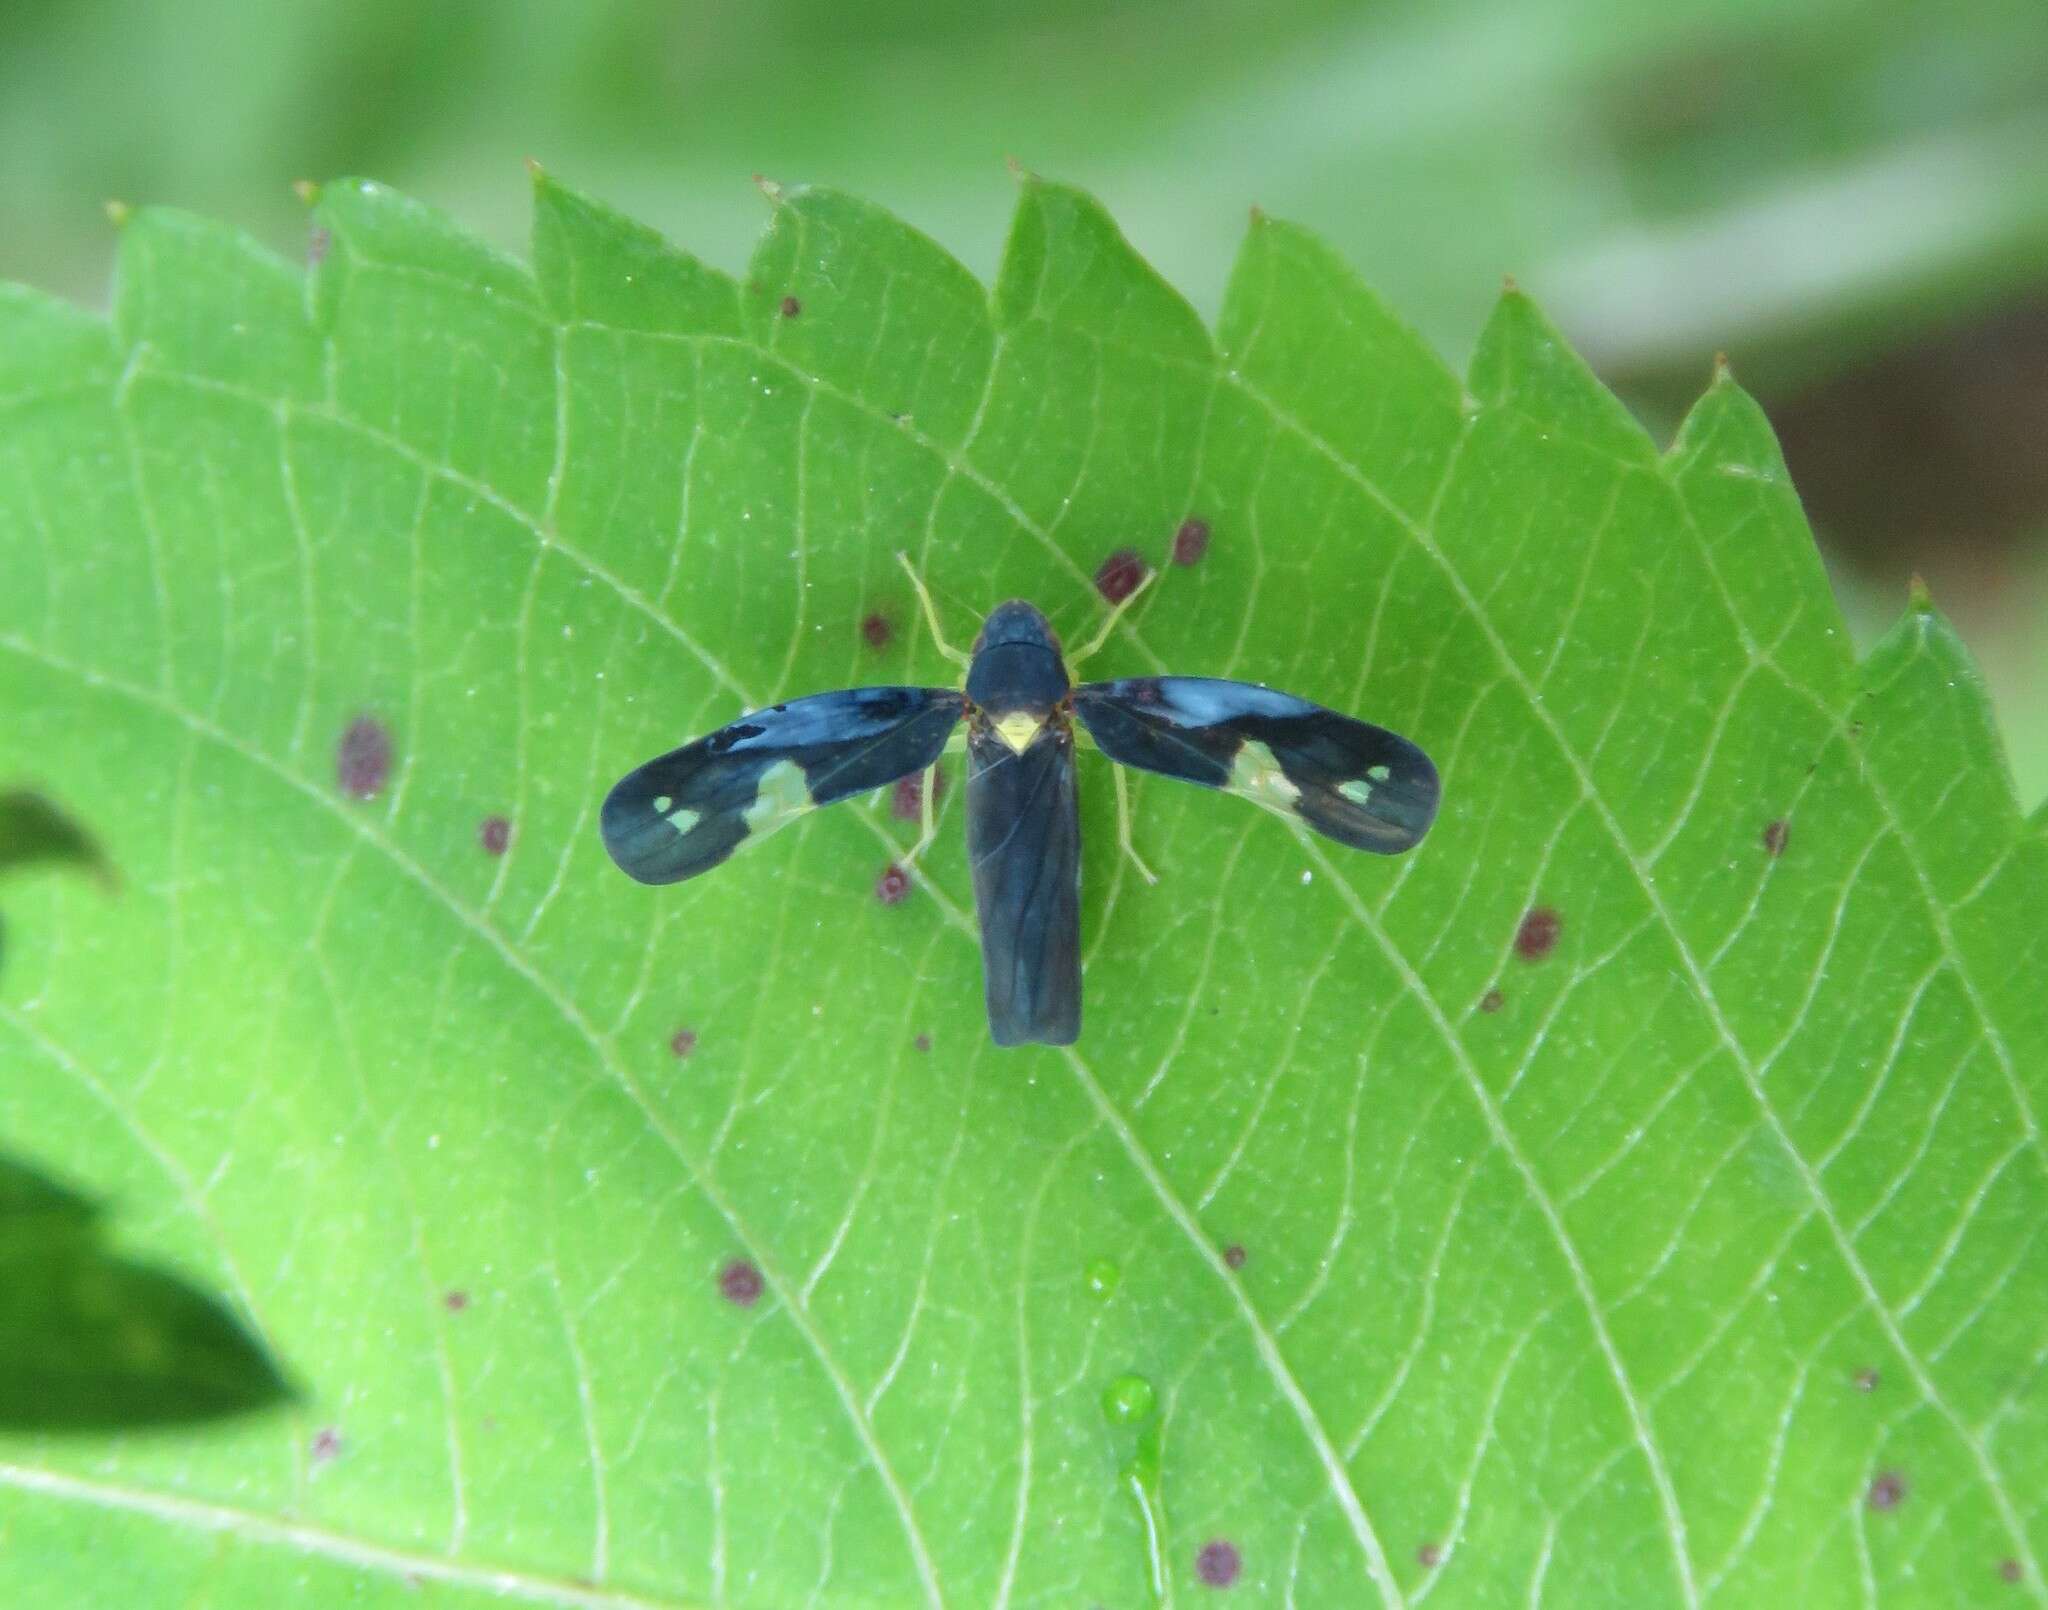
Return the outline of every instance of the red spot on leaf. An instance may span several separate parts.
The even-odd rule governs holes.
[[[1433,1542],[1425,1542],[1418,1547],[1416,1554],[1417,1563],[1426,1569],[1433,1569],[1441,1563],[1442,1553],[1439,1545]]]
[[[1544,958],[1555,948],[1561,935],[1562,918],[1554,908],[1537,907],[1528,912],[1521,921],[1514,939],[1515,953],[1524,960],[1533,962]]]
[[[932,1042],[929,1034],[921,1033],[914,1038],[914,1048],[920,1052],[927,1053],[931,1050]]]
[[[2000,1561],[1998,1568],[2000,1580],[2008,1584],[2018,1584],[2023,1578],[2023,1568],[2016,1558],[2007,1558]]]
[[[1226,1540],[1216,1539],[1205,1544],[1197,1556],[1196,1569],[1202,1582],[1212,1587],[1225,1588],[1232,1586],[1241,1574],[1242,1564],[1240,1553],[1234,1544]]]
[[[922,821],[922,793],[924,773],[915,773],[898,781],[893,788],[891,798],[891,813],[896,819],[907,821]],[[946,786],[943,769],[933,772],[932,804],[935,813]]]
[[[1241,1269],[1245,1264],[1247,1257],[1246,1249],[1241,1244],[1231,1244],[1223,1250],[1222,1257],[1227,1267],[1233,1270]]]
[[[1112,605],[1126,600],[1144,581],[1148,573],[1147,563],[1135,549],[1119,549],[1107,557],[1095,572],[1094,583],[1101,596]]]
[[[375,718],[365,715],[354,719],[341,736],[336,753],[336,774],[338,787],[345,795],[368,800],[379,793],[389,779],[393,752],[390,730]]]
[[[1207,521],[1199,518],[1189,518],[1183,522],[1176,532],[1172,547],[1172,559],[1175,564],[1185,567],[1197,564],[1207,553],[1212,529]]]
[[[315,1433],[310,1445],[310,1455],[315,1463],[326,1463],[338,1457],[342,1448],[342,1439],[338,1431],[331,1427],[323,1427]]]
[[[479,843],[486,852],[494,856],[504,854],[509,846],[511,835],[511,825],[508,819],[501,815],[492,815],[482,821],[478,830]]]
[[[1880,1383],[1880,1375],[1875,1369],[1867,1367],[1858,1371],[1852,1379],[1857,1390],[1867,1393],[1875,1391]]]
[[[719,1293],[729,1302],[742,1307],[751,1307],[761,1297],[764,1287],[763,1278],[758,1268],[747,1260],[735,1259],[725,1265],[718,1278]]]
[[[669,1041],[669,1049],[679,1059],[688,1058],[694,1051],[698,1042],[698,1036],[693,1029],[687,1027],[677,1028]]]
[[[1499,988],[1488,989],[1478,1004],[1480,1012],[1491,1014],[1499,1012],[1504,1005],[1504,994]]]
[[[802,310],[802,304],[796,296],[786,294],[781,298],[779,306],[781,315],[785,318],[793,319],[799,316]]]
[[[470,1304],[470,1298],[464,1290],[449,1290],[443,1297],[444,1306],[451,1312],[463,1312]]]
[[[870,648],[878,650],[885,648],[892,641],[894,629],[890,620],[878,610],[865,616],[859,626],[863,640]]]
[[[1789,836],[1788,824],[1782,819],[1777,819],[1768,823],[1762,831],[1761,838],[1762,845],[1769,855],[1775,858],[1782,856],[1785,850]]]
[[[911,886],[911,876],[901,867],[892,863],[883,870],[875,885],[875,897],[882,905],[891,906],[900,903],[906,898]]]
[[[309,266],[318,267],[325,259],[331,250],[332,238],[330,230],[321,226],[316,226],[311,230],[308,241],[307,256]]]
[[[1896,1472],[1887,1471],[1879,1474],[1871,1483],[1867,1497],[1868,1506],[1872,1511],[1883,1512],[1895,1509],[1907,1496],[1907,1485],[1903,1476]]]

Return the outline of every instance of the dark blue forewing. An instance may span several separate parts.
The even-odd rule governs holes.
[[[966,810],[969,851],[982,940],[986,1003],[992,1037],[997,1045],[1072,1044],[1079,1034],[1081,1006],[1079,935],[1079,834],[1071,731],[1063,719],[1047,720],[1021,752],[1014,749],[977,717],[969,726]]]
[[[1072,694],[1075,713],[1103,753],[1123,764],[1238,794],[1287,815],[1348,846],[1384,854],[1403,852],[1422,840],[1436,812],[1440,789],[1436,768],[1418,746],[1391,732],[1261,686],[1208,678],[1154,677],[1082,685]]]
[[[725,860],[742,842],[762,836],[811,808],[883,787],[935,763],[965,709],[964,697],[952,689],[870,687],[813,695],[757,712],[633,770],[612,789],[601,810],[601,831],[606,848],[620,868],[643,884],[671,883],[701,873]]]

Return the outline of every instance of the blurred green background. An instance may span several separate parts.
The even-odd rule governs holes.
[[[392,182],[523,253],[529,155],[728,268],[741,266],[766,214],[749,174],[836,184],[879,199],[990,275],[1012,204],[1005,157],[1095,190],[1146,254],[1207,313],[1216,309],[1249,204],[1307,224],[1330,239],[1451,357],[1463,357],[1505,273],[1527,285],[1661,437],[1724,351],[1771,411],[1859,632],[1894,615],[1919,570],[1978,651],[2002,710],[2024,803],[2048,788],[2048,298],[2048,5],[2041,0],[1702,0],[1657,6],[1590,0],[1257,0],[1015,0],[1009,4],[507,0],[0,0],[0,275],[100,303],[112,251],[104,200],[177,204],[230,219],[286,251],[303,241],[291,180],[360,172]]]

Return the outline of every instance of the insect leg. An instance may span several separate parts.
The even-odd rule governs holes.
[[[934,803],[939,774],[938,764],[934,762],[919,778],[920,798],[920,836],[911,849],[898,860],[897,864],[906,871],[910,870],[934,840],[937,832]]]
[[[1158,577],[1160,572],[1148,566],[1144,575],[1131,592],[1114,606],[1095,636],[1084,646],[1067,654],[1066,659],[1070,668],[1079,664],[1099,650],[1123,615]]]
[[[1159,880],[1135,850],[1132,833],[1132,815],[1129,797],[1129,787],[1122,766],[1112,766],[1118,808],[1118,841],[1121,852],[1128,856],[1147,883],[1156,885]]]
[[[899,550],[896,557],[908,576],[916,592],[935,645],[944,658],[965,669],[971,664],[971,656],[950,646],[940,627],[932,598],[906,552]]]

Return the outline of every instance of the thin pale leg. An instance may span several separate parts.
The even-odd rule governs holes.
[[[935,799],[939,770],[938,762],[934,762],[920,777],[920,836],[911,849],[898,860],[897,865],[906,871],[910,871],[936,837]]]
[[[966,669],[971,663],[971,656],[952,647],[947,641],[939,624],[933,600],[906,552],[898,551],[896,557],[909,578],[916,592],[935,645],[943,657]]]
[[[1070,667],[1083,662],[1101,648],[1122,616],[1158,577],[1159,572],[1148,567],[1145,574],[1132,591],[1114,606],[1095,636],[1084,646],[1067,654],[1066,658]]]
[[[1156,885],[1159,880],[1135,850],[1132,831],[1132,814],[1129,796],[1129,787],[1122,767],[1113,765],[1111,769],[1115,785],[1118,808],[1118,841],[1121,852],[1129,858],[1147,883]]]

